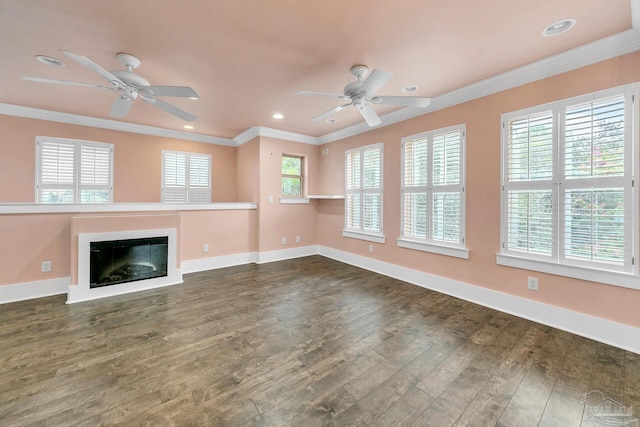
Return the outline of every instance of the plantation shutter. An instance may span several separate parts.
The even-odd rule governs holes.
[[[38,203],[107,203],[112,201],[112,174],[113,146],[109,144],[44,137],[36,137],[36,169],[37,173],[36,190],[36,199]]]
[[[382,230],[382,144],[374,145],[345,152],[345,229],[350,230],[379,234]]]
[[[428,138],[420,138],[404,142],[404,172],[403,176],[404,182],[403,207],[403,235],[407,237],[422,239],[427,239],[427,224],[429,219],[427,214],[428,210],[427,179],[429,171],[428,158],[428,147],[429,143]]]
[[[462,190],[461,186],[462,150],[462,133],[459,129],[451,132],[440,133],[433,136],[432,180],[433,192],[431,205],[432,209],[431,215],[432,219],[431,239],[434,241],[458,244],[461,243],[461,206]]]
[[[112,187],[111,176],[112,147],[101,144],[100,145],[87,143],[82,143],[80,147],[80,201],[84,203],[104,203],[112,201],[110,196]]]
[[[190,203],[209,203],[211,199],[210,184],[210,157],[206,155],[189,154],[189,196],[188,198]]]
[[[378,147],[373,149],[367,149],[363,151],[363,222],[362,227],[364,231],[381,232],[381,200],[382,196],[380,192],[382,183],[382,160],[381,151]]]
[[[162,202],[167,203],[209,203],[211,199],[210,182],[210,156],[206,155],[191,153],[167,151],[163,151],[163,175]]]
[[[553,115],[550,110],[538,113],[512,119],[508,123],[506,174],[505,188],[506,192],[507,224],[507,246],[509,250],[544,256],[552,256],[553,215]]]
[[[465,125],[458,125],[448,128],[431,131],[409,137],[403,139],[403,156],[402,237],[447,246],[464,246],[463,202],[464,183],[463,158]]]
[[[622,266],[625,261],[625,197],[624,184],[625,162],[625,102],[624,95],[614,97],[567,107],[565,111],[564,146],[563,164],[565,179],[561,194],[564,242],[563,249],[564,257],[569,260],[593,261]]]

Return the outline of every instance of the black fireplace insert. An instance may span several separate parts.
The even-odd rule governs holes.
[[[168,252],[168,236],[157,237],[94,242],[90,242],[90,288],[94,288],[154,278],[167,276]]]

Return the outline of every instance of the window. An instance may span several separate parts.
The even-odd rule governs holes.
[[[342,234],[347,237],[351,237],[383,243],[384,239],[382,232],[382,181],[383,145],[382,143],[346,151],[345,156],[345,229]]]
[[[111,203],[113,198],[113,145],[103,143],[47,137],[36,137],[36,202],[41,203]]]
[[[211,189],[210,174],[211,156],[204,154],[170,151],[162,150],[162,203],[209,203],[211,200]]]
[[[502,257],[497,261],[509,265],[517,261],[509,260],[509,256],[539,262],[538,266],[548,264],[572,267],[565,269],[546,267],[549,272],[600,281],[599,277],[575,275],[576,267],[631,273],[637,273],[633,256],[637,249],[637,191],[634,185],[634,172],[637,167],[637,128],[637,114],[634,110],[634,94],[638,91],[632,84],[627,86],[503,115],[503,173],[501,226],[502,230]],[[601,281],[618,285],[615,275]],[[529,263],[526,268],[537,269]]]
[[[289,155],[282,155],[282,196],[289,197],[302,197],[303,193],[303,158],[299,156]]]
[[[465,214],[465,182],[464,163],[465,141],[465,125],[458,125],[407,137],[402,139],[402,217],[401,236],[398,240],[398,246],[467,258],[469,252],[464,248],[465,238],[464,234]]]

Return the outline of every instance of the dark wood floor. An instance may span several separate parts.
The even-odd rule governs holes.
[[[604,396],[632,408],[636,416],[640,408],[640,356],[318,256],[262,265],[247,265],[187,275],[183,285],[67,306],[62,295],[0,306],[0,426],[139,425],[164,426],[202,425],[311,426],[319,425],[440,426],[564,426],[599,425],[597,419],[587,419],[583,394],[596,389],[587,404]]]

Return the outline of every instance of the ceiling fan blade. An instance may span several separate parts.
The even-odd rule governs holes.
[[[158,108],[163,110],[180,118],[187,121],[194,121],[197,117],[187,112],[161,100],[153,98],[149,98],[145,96],[140,98],[147,103]]]
[[[347,96],[343,95],[326,93],[322,92],[298,91],[295,91],[297,92],[293,92],[297,95],[310,96],[319,96],[332,98],[349,99],[351,99]]]
[[[313,121],[321,121],[328,118],[333,115],[347,107],[351,105],[351,103],[347,103],[333,108],[311,119]]]
[[[115,101],[112,107],[109,115],[112,117],[121,118],[127,116],[130,110],[133,103],[133,99],[120,95]]]
[[[378,90],[390,79],[394,76],[391,74],[382,70],[374,69],[370,75],[366,79],[362,85],[358,92],[363,94],[365,93],[370,96],[374,94]]]
[[[403,96],[375,96],[377,97],[371,98],[371,102],[378,104],[383,104],[403,106],[410,107],[425,108],[429,106],[431,102],[430,98],[423,97]]]
[[[148,86],[143,89],[143,93],[148,93],[148,95],[155,96],[161,96],[180,97],[194,99],[199,99],[200,97],[196,91],[190,87],[180,86]]]
[[[114,75],[89,59],[85,57],[65,50],[61,50],[61,52],[75,61],[87,68],[97,73],[103,77],[115,86],[119,88],[127,88],[124,82]]]
[[[375,111],[371,106],[367,106],[363,107],[357,109],[359,110],[362,116],[370,127],[372,127],[380,124],[381,120]]]
[[[25,80],[30,81],[45,83],[49,83],[69,85],[76,86],[84,87],[97,88],[107,90],[118,90],[114,87],[107,87],[98,85],[79,82],[51,79],[35,77],[27,76],[21,76],[21,79]]]

